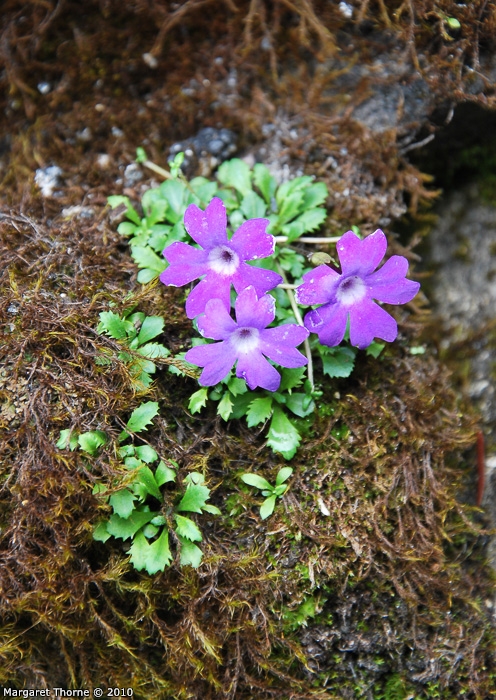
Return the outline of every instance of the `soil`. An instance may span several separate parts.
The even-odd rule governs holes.
[[[409,257],[412,276],[422,282],[429,273],[416,266],[427,205],[438,197],[436,183],[410,158],[418,147],[433,140],[462,101],[494,110],[496,4],[490,0],[433,3],[427,0],[334,3],[288,0],[87,1],[84,8],[70,0],[6,0],[2,9],[0,57],[1,322],[0,423],[1,683],[10,690],[55,689],[132,688],[135,697],[152,699],[345,698],[488,698],[496,692],[492,574],[484,559],[489,525],[478,506],[475,447],[481,420],[469,402],[461,398],[433,343],[422,339],[431,314],[425,294],[395,312],[401,333],[377,361],[363,353],[350,380],[319,380],[324,391],[316,420],[292,462],[291,488],[270,520],[261,521],[256,495],[240,488],[239,474],[252,468],[272,480],[286,461],[266,448],[264,430],[250,431],[244,421],[223,422],[212,410],[193,416],[186,407],[196,382],[161,369],[148,393],[136,393],[124,364],[96,365],[95,357],[116,347],[96,331],[99,312],[133,306],[168,320],[161,340],[174,354],[188,348],[193,330],[183,311],[183,291],[137,283],[137,270],[106,198],[123,193],[138,203],[143,192],[158,182],[156,174],[135,162],[136,147],[144,147],[150,160],[163,167],[179,143],[188,152],[186,174],[213,174],[221,159],[234,155],[267,164],[282,179],[305,172],[325,181],[329,188],[327,234],[337,235],[356,223],[365,234],[384,227],[393,251]],[[179,475],[202,471],[223,514],[204,523],[204,561],[198,569],[173,565],[153,576],[133,570],[124,544],[95,542],[92,529],[108,508],[92,492],[96,482],[117,483],[123,472],[115,447],[124,422],[143,400],[158,400],[161,414],[145,437],[161,455],[178,463]],[[112,439],[94,458],[55,447],[61,430],[104,430]],[[399,217],[416,216],[413,234],[400,236]],[[425,354],[410,352],[423,341]]]

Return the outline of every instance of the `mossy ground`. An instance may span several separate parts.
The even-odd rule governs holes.
[[[112,300],[122,309],[130,292],[145,313],[163,315],[168,321],[162,341],[175,353],[188,345],[192,327],[183,315],[182,292],[155,286],[138,289],[134,265],[105,208],[106,197],[123,189],[116,182],[146,137],[149,156],[163,165],[167,146],[205,124],[227,126],[241,132],[243,147],[261,141],[261,123],[281,110],[309,128],[306,137],[284,143],[293,162],[351,194],[334,202],[330,226],[339,232],[355,222],[370,227],[396,203],[430,197],[421,173],[400,156],[394,132],[375,137],[343,119],[324,117],[318,99],[333,74],[307,85],[314,67],[351,34],[357,55],[367,62],[375,52],[373,40],[350,29],[332,4],[237,3],[206,3],[212,14],[207,36],[199,2],[187,2],[180,8],[159,4],[90,3],[83,18],[74,3],[20,3],[8,2],[3,40],[4,83],[10,91],[3,101],[2,231],[0,425],[3,435],[1,457],[1,684],[13,687],[132,687],[137,698],[205,698],[485,698],[494,693],[494,633],[485,600],[492,584],[480,550],[482,526],[469,498],[475,492],[473,466],[462,457],[475,444],[476,418],[457,403],[447,374],[430,353],[419,357],[409,354],[426,316],[421,303],[399,313],[401,337],[376,361],[361,355],[352,379],[332,382],[319,378],[325,391],[316,421],[295,458],[290,489],[268,521],[259,520],[257,495],[240,484],[239,473],[255,470],[272,480],[284,461],[264,447],[264,435],[239,422],[225,423],[211,412],[192,417],[185,407],[194,381],[161,371],[148,397],[160,401],[160,418],[146,435],[160,454],[178,461],[181,475],[202,470],[224,515],[203,523],[205,558],[199,569],[173,567],[153,577],[135,572],[120,544],[93,542],[92,530],[104,507],[91,493],[95,481],[118,479],[120,469],[112,443],[92,460],[54,447],[61,428],[102,429],[115,438],[139,401],[121,364],[101,368],[93,363],[98,350],[112,343],[95,333],[98,315]],[[453,42],[444,41],[424,2],[415,3],[419,21],[414,45],[408,7],[385,2],[374,27],[433,62],[439,91],[458,75],[445,56]],[[34,169],[55,163],[63,167],[63,181],[55,197],[42,197],[33,181]],[[489,44],[495,16],[492,2],[483,18],[447,1],[442,12],[463,13],[468,27],[479,17],[479,38]],[[347,144],[347,165],[338,176],[327,171],[324,159]],[[243,66],[234,95],[224,99],[229,68]],[[94,210],[91,217],[63,215],[64,208],[81,204]],[[257,50],[267,29],[273,47],[261,65]],[[159,71],[149,70],[140,57],[152,49],[160,62]],[[57,87],[44,97],[35,88],[48,73]],[[181,90],[193,78],[200,86],[193,98]],[[462,37],[455,45],[469,57],[475,49]],[[124,192],[138,200],[141,185]],[[97,158],[102,152],[110,156],[105,168]],[[362,2],[363,22],[373,19]],[[90,141],[76,136],[89,127]]]

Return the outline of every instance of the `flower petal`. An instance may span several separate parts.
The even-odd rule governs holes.
[[[273,361],[282,366],[291,368],[304,366],[308,361],[306,357],[294,347],[301,343],[307,338],[309,333],[307,329],[295,324],[285,324],[276,328],[267,329],[261,332],[259,348],[263,354]]]
[[[387,242],[386,235],[379,229],[361,241],[351,230],[344,234],[338,242],[336,247],[340,261],[343,275],[358,275],[363,277],[373,272],[384,256],[387,248]]]
[[[224,340],[228,338],[232,332],[236,331],[237,325],[231,317],[225,307],[224,303],[219,299],[212,299],[205,305],[205,313],[198,318],[197,323],[199,331],[203,337],[219,340]]]
[[[238,358],[236,370],[236,377],[244,379],[251,390],[260,387],[270,391],[276,391],[280,385],[281,377],[277,371],[265,358],[258,350],[254,350],[250,353],[244,354]]]
[[[264,329],[275,319],[275,301],[273,297],[267,294],[263,294],[259,299],[254,286],[249,286],[238,295],[235,304],[236,316],[237,324],[241,327],[252,327],[260,329]]]
[[[350,340],[351,344],[361,349],[368,347],[376,337],[392,343],[397,337],[397,324],[394,318],[379,306],[369,299],[365,298],[359,304],[349,307],[350,319]]]
[[[205,367],[199,379],[199,383],[204,386],[211,386],[216,384],[226,377],[233,366],[236,358],[234,350],[227,342],[220,342],[212,344],[197,346],[190,349],[185,356],[186,361],[201,367]]]
[[[230,310],[230,292],[231,284],[230,279],[219,275],[209,270],[209,274],[194,287],[187,298],[185,308],[188,318],[192,319],[204,312],[207,303],[212,299],[220,299],[225,306],[226,310]]]
[[[175,242],[164,249],[163,254],[166,259],[169,263],[169,267],[160,274],[160,281],[166,285],[179,287],[187,284],[201,276],[207,272],[207,255],[205,251],[197,249],[183,242]]]
[[[184,224],[189,234],[199,245],[208,250],[220,244],[225,244],[227,241],[227,219],[225,206],[220,198],[213,198],[204,211],[194,204],[189,205],[184,216]]]
[[[295,298],[297,303],[311,305],[321,303],[326,303],[333,299],[337,285],[341,277],[338,273],[326,265],[321,265],[303,275],[303,282],[295,291]]]
[[[283,281],[281,276],[273,271],[251,266],[243,261],[231,278],[233,284],[238,294],[248,287],[253,285],[258,296],[261,297],[268,291],[274,288]]]
[[[367,277],[365,281],[368,288],[370,297],[386,303],[395,304],[402,304],[407,302],[414,298],[420,287],[419,283],[405,278],[408,268],[408,262],[406,258],[402,256],[392,256],[380,269]]]
[[[321,344],[333,347],[339,345],[343,339],[346,329],[348,314],[348,309],[338,304],[326,304],[308,313],[304,318],[305,327],[311,332],[317,333]]]
[[[273,254],[275,249],[275,237],[265,232],[269,223],[268,219],[259,218],[245,221],[236,231],[229,242],[242,260],[253,260],[267,257]]]

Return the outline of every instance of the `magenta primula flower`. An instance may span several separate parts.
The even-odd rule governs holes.
[[[335,347],[343,340],[348,320],[351,344],[360,348],[367,348],[375,337],[391,342],[397,337],[397,322],[373,300],[393,304],[403,304],[413,299],[419,290],[420,284],[405,278],[408,268],[408,260],[401,256],[393,256],[378,270],[374,271],[384,256],[387,248],[386,236],[380,229],[361,241],[351,230],[344,234],[336,245],[342,271],[340,274],[324,264],[303,275],[303,282],[294,293],[299,304],[323,304],[305,315],[304,323],[307,329],[318,334],[321,344]]]
[[[248,265],[246,261],[264,258],[273,254],[276,240],[266,230],[269,221],[265,219],[252,219],[244,222],[228,241],[226,229],[227,225],[226,209],[221,199],[215,197],[203,212],[194,204],[189,205],[184,216],[185,227],[190,235],[202,248],[198,249],[182,242],[174,242],[164,250],[163,254],[169,263],[169,267],[160,275],[160,280],[166,285],[183,286],[201,277],[203,278],[191,291],[186,302],[186,311],[188,318],[194,318],[203,312],[208,301],[215,298],[220,299],[228,311],[230,307],[231,283],[238,294],[249,286],[254,287],[259,297],[282,282],[282,277],[275,272]]]
[[[292,368],[301,367],[307,363],[307,358],[295,348],[309,336],[307,328],[294,324],[286,324],[273,328],[265,328],[275,319],[275,300],[268,294],[258,299],[256,290],[252,285],[239,294],[235,303],[236,321],[232,319],[222,302],[218,299],[212,299],[207,302],[204,315],[200,316],[196,322],[202,336],[222,342],[193,347],[185,354],[186,361],[204,368],[199,380],[202,386],[213,386],[225,378],[236,362],[236,376],[244,379],[251,390],[260,387],[272,392],[278,389],[281,379],[280,375],[266,358],[284,367]]]

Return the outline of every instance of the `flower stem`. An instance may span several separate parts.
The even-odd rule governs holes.
[[[287,294],[296,320],[299,325],[304,326],[303,320],[296,302],[293,292],[294,285],[288,284],[285,274],[280,264],[276,261],[276,265],[279,273],[282,276],[284,284],[279,286],[283,288]],[[307,374],[312,390],[314,389],[313,364],[310,345],[307,337],[304,342],[305,353],[308,362],[307,367]]]
[[[152,162],[147,160],[140,163],[144,166],[153,171],[161,176],[165,179],[171,179],[172,177],[171,173]]]
[[[303,243],[316,244],[335,243],[340,240],[341,236],[336,237],[302,237],[292,241],[293,243],[297,241]],[[289,237],[285,236],[274,236],[276,242],[279,243],[287,242]]]

